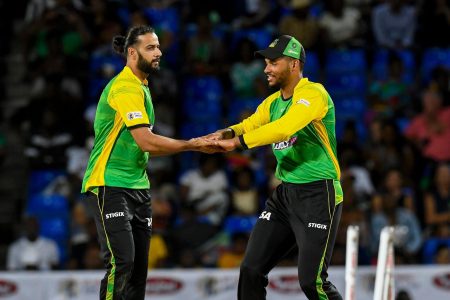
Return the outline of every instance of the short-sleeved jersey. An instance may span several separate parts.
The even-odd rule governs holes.
[[[311,82],[306,78],[302,78],[294,89],[293,96],[289,99],[283,99],[279,90],[264,100],[258,107],[255,113],[240,123],[230,127],[239,136],[244,147],[251,148],[268,144],[272,144],[273,152],[277,160],[276,177],[283,181],[293,183],[306,183],[326,179],[332,179],[338,181],[340,177],[340,170],[337,158],[336,149],[335,124],[335,113],[333,101],[325,89],[321,84]]]
[[[102,92],[97,108],[94,122],[95,140],[82,185],[82,192],[86,192],[98,186],[110,186],[137,189],[145,189],[150,187],[146,169],[149,157],[148,153],[141,150],[130,133],[130,129],[138,127],[148,127],[152,130],[155,119],[151,96],[146,81],[142,82],[139,78],[134,75],[130,68],[126,66],[120,73],[111,80]]]

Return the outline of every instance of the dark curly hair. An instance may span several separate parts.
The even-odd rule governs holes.
[[[120,35],[113,38],[112,44],[114,51],[122,55],[126,56],[126,52],[128,47],[134,44],[138,41],[138,37],[145,34],[149,33],[153,33],[155,32],[153,28],[145,25],[140,25],[142,26],[136,26],[129,29],[125,37]]]

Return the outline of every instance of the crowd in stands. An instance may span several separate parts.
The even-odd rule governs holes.
[[[194,0],[56,0],[50,1],[30,0],[8,18],[21,24],[16,34],[8,38],[17,41],[27,71],[22,79],[28,87],[26,104],[0,119],[0,164],[2,168],[10,145],[4,134],[5,127],[19,135],[26,164],[26,178],[23,193],[16,196],[20,201],[4,269],[98,269],[103,267],[94,224],[79,189],[93,141],[93,125],[96,103],[105,84],[124,67],[124,59],[113,52],[111,42],[115,35],[124,34],[131,25],[147,24],[156,29],[163,54],[159,73],[150,75],[149,83],[156,114],[155,131],[163,135],[186,139],[206,134],[240,121],[254,111],[257,105],[272,92],[266,83],[263,60],[253,56],[254,51],[265,47],[279,34],[292,34],[306,47],[305,77],[323,84],[330,93],[336,108],[338,150],[344,193],[344,206],[332,264],[343,265],[345,261],[345,237],[347,225],[360,226],[360,264],[376,265],[380,231],[385,226],[395,226],[396,264],[450,264],[450,77],[450,3],[444,0],[238,0],[216,1]],[[149,268],[200,267],[234,268],[240,265],[250,231],[263,209],[265,200],[279,182],[274,176],[275,161],[269,146],[258,149],[213,155],[186,153],[170,157],[151,158],[148,168],[152,194],[153,226]],[[296,265],[296,254],[294,250],[281,264]],[[3,44],[2,53],[12,51]]]

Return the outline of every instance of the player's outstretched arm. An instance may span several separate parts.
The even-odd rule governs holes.
[[[201,138],[196,138],[188,140],[179,140],[155,134],[148,128],[144,127],[141,127],[130,130],[131,134],[142,151],[149,152],[153,156],[159,156],[168,155],[185,151],[199,151],[207,153],[223,152],[224,151],[221,147],[217,145],[217,141],[211,139]]]

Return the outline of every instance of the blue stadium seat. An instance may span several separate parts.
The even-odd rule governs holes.
[[[162,9],[149,7],[144,9],[143,13],[150,21],[153,27],[157,28],[161,28],[169,31],[174,33],[178,33],[180,29],[180,16],[176,8],[166,8]]]
[[[334,102],[336,114],[336,119],[340,118],[343,119],[362,119],[366,111],[367,106],[364,98],[347,98],[345,99],[335,100]]]
[[[232,123],[234,124],[241,121],[239,118],[241,113],[247,110],[248,111],[254,112],[259,104],[263,101],[263,99],[255,98],[250,98],[246,99],[242,98],[237,98],[233,100],[232,101],[228,108],[228,123]]]
[[[380,49],[375,53],[373,62],[372,67],[372,74],[375,80],[383,80],[387,79],[388,75],[388,71],[389,51],[386,49]],[[394,53],[399,56],[403,63],[404,69],[403,80],[408,83],[412,83],[414,81],[416,65],[414,55],[412,51],[408,50],[399,50]]]
[[[70,232],[69,228],[68,219],[64,218],[55,217],[53,218],[39,218],[40,230],[40,234],[45,237],[50,238],[56,241],[65,241],[69,238]]]
[[[450,70],[450,48],[430,48],[425,50],[422,57],[422,77],[423,81],[428,81],[431,77],[431,71],[438,66],[442,66]]]
[[[336,100],[334,99],[336,119],[336,135],[339,140],[341,138],[344,130],[345,122],[348,120],[352,120],[356,121],[356,128],[359,138],[364,139],[367,135],[367,129],[365,126],[364,120],[366,113],[367,106],[364,98],[347,98]]]
[[[54,169],[51,169],[47,170],[38,170],[32,171],[29,177],[28,183],[28,187],[29,195],[32,195],[41,193],[52,181],[58,177],[66,174],[64,170]]]
[[[185,96],[183,103],[183,109],[185,116],[188,120],[204,121],[218,119],[222,117],[222,102],[221,104],[223,90],[220,81],[214,77],[206,76],[204,77],[200,77],[187,79],[184,84]]]
[[[253,29],[243,29],[237,30],[232,33],[231,48],[233,50],[235,50],[240,40],[247,38],[254,42],[258,49],[263,49],[267,48],[270,43],[272,42],[273,38],[272,32],[265,28],[257,28]]]
[[[38,217],[63,217],[67,218],[69,213],[69,207],[68,200],[63,196],[54,194],[54,195],[35,194],[30,196],[28,200],[26,211],[28,214],[35,215]]]
[[[189,78],[184,81],[184,95],[185,99],[191,99],[195,100],[199,99],[201,100],[205,99],[213,101],[220,101],[222,96],[223,89],[220,80],[215,77],[209,76],[203,76],[199,77]]]
[[[213,132],[221,128],[220,120],[212,120],[209,122],[187,122],[181,125],[181,137],[184,139],[188,139],[196,137],[205,135]]]
[[[229,216],[225,219],[224,224],[224,231],[231,235],[235,233],[241,233],[239,232],[249,233],[252,229],[256,223],[256,221],[259,219],[255,216]]]
[[[434,257],[439,247],[439,246],[443,245],[449,247],[450,249],[450,238],[444,239],[446,238],[430,238],[425,241],[422,249],[422,257],[423,263],[427,264],[431,264],[435,263],[434,261]]]
[[[94,53],[91,57],[89,64],[90,71],[95,74],[101,72],[102,67],[103,68],[108,67],[112,69],[114,74],[117,74],[123,69],[124,65],[124,59],[120,56],[118,54],[112,53]]]
[[[305,64],[303,73],[304,77],[309,77],[307,78],[311,81],[316,81],[316,82],[320,81],[320,72],[321,68],[319,60],[317,53],[310,51],[309,50],[306,54],[306,62]]]
[[[328,91],[333,99],[338,99],[350,97],[364,97],[367,90],[367,86],[365,74],[363,75],[358,74],[343,74],[342,75],[336,74],[332,75],[328,75],[326,79],[326,86]]]
[[[351,73],[365,74],[366,70],[366,59],[364,50],[360,49],[354,50],[331,50],[327,52],[326,57],[326,61],[325,70],[327,74],[332,74],[341,75]]]

